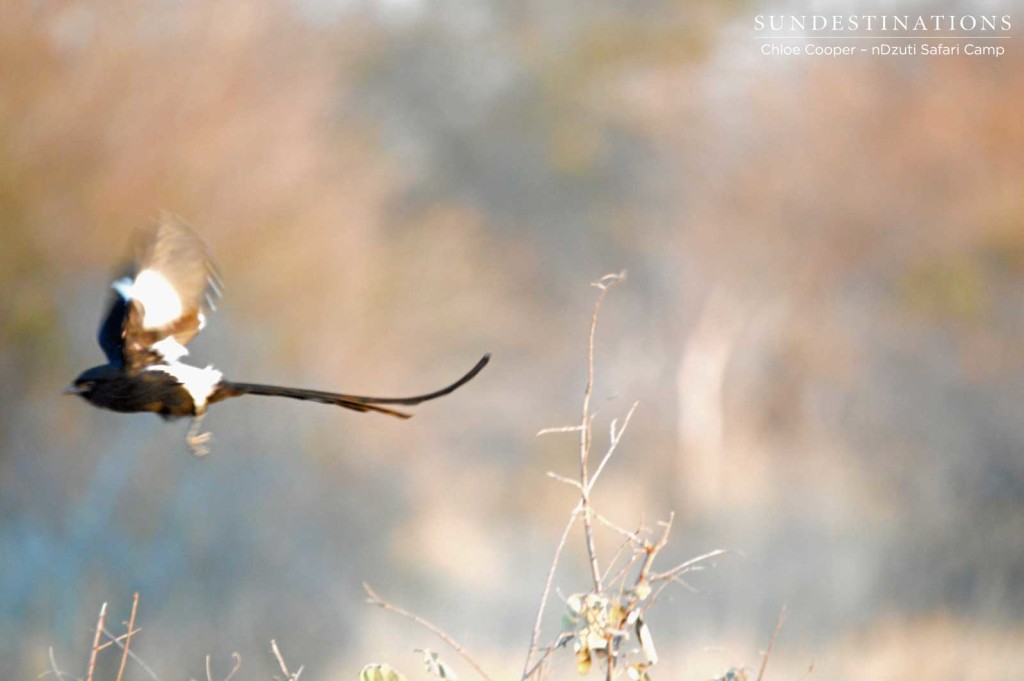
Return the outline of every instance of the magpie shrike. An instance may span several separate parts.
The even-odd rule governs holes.
[[[474,378],[490,360],[487,354],[467,373],[449,386],[423,395],[395,398],[378,398],[294,388],[228,381],[212,365],[201,368],[181,362],[188,352],[185,346],[203,329],[221,294],[221,282],[205,245],[192,228],[175,216],[163,213],[153,228],[140,234],[133,265],[112,284],[111,306],[99,329],[98,342],[109,362],[82,372],[64,392],[78,395],[96,406],[120,412],[153,412],[168,420],[183,417],[193,418],[186,441],[192,454],[204,456],[211,433],[199,433],[199,425],[210,404],[241,395],[263,395],[315,401],[361,412],[375,412],[405,419],[412,415],[382,405],[413,405],[447,395]]]

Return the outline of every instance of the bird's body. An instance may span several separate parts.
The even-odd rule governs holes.
[[[103,365],[84,372],[77,382],[86,385],[93,384],[89,393],[81,393],[89,402],[98,407],[124,413],[152,412],[169,419],[180,417],[200,415],[203,407],[197,408],[197,400],[189,389],[169,371],[160,369],[144,370],[132,375],[118,367]],[[192,366],[188,368],[203,371]]]
[[[205,454],[209,433],[199,434],[198,425],[210,404],[241,395],[262,395],[316,401],[362,412],[373,411],[407,419],[411,415],[383,406],[387,404],[413,405],[448,394],[473,378],[489,362],[486,354],[473,369],[453,384],[434,392],[413,397],[378,398],[258,384],[229,382],[213,366],[197,367],[181,361],[188,353],[186,346],[203,328],[220,295],[220,281],[203,242],[195,232],[178,218],[163,214],[155,227],[142,235],[137,248],[133,268],[114,282],[110,308],[99,330],[99,343],[109,362],[83,372],[68,389],[98,407],[126,413],[153,412],[165,418],[193,417],[188,442],[193,453]]]

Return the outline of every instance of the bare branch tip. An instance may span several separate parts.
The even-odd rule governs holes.
[[[582,429],[580,425],[575,425],[571,426],[555,427],[544,428],[537,432],[536,436],[558,433],[563,433],[578,432]]]
[[[378,605],[382,604],[382,600],[370,586],[367,582],[363,582],[362,585],[363,588],[368,597],[367,602],[371,604]]]
[[[597,281],[591,283],[591,285],[603,291],[605,291],[625,281],[627,277],[627,270],[624,269],[618,273],[610,273],[603,276]]]
[[[556,473],[552,471],[548,471],[546,474],[549,478],[568,485],[582,491],[582,485],[578,481]]]

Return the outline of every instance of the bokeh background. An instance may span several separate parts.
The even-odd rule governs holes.
[[[1024,670],[1024,48],[1013,39],[1004,58],[764,58],[752,36],[754,14],[829,10],[829,3],[382,0],[132,3],[128,1],[6,3],[0,27],[0,659],[9,678],[31,679],[46,670],[49,645],[67,670],[82,674],[99,604],[110,601],[110,622],[124,620],[137,590],[143,631],[132,646],[162,679],[202,678],[207,653],[222,677],[239,650],[245,679],[272,678],[271,638],[308,679],[355,679],[364,663],[385,661],[424,679],[416,647],[436,647],[468,679],[473,673],[424,630],[365,604],[361,584],[443,626],[504,679],[518,678],[547,569],[574,495],[544,472],[575,473],[574,437],[534,433],[577,420],[586,376],[586,335],[598,276],[626,268],[630,279],[610,295],[597,335],[597,433],[639,400],[634,420],[594,497],[601,512],[630,527],[678,513],[665,565],[717,547],[737,550],[661,601],[649,619],[662,659],[654,678],[701,679],[758,661],[783,603],[789,610],[768,677],[844,679],[1014,679]],[[450,381],[488,350],[493,364],[462,392],[422,407],[410,422],[254,398],[218,405],[206,422],[216,435],[212,456],[197,461],[183,448],[185,425],[101,412],[59,393],[72,377],[102,358],[93,338],[111,275],[133,232],[164,208],[184,216],[204,234],[226,278],[226,299],[192,354],[240,379],[378,394],[419,393]],[[589,585],[577,535],[555,581],[563,596]],[[1003,13],[1023,22],[1020,3],[943,2],[943,13]],[[922,4],[889,2],[857,9],[920,12]],[[553,678],[573,678],[571,653],[563,652]],[[556,633],[561,609],[555,598],[543,639]]]

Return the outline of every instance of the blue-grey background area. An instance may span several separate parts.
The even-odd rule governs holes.
[[[372,0],[357,2],[12,3],[4,9],[0,32],[0,653],[8,678],[32,679],[48,669],[48,647],[64,669],[82,677],[100,604],[116,628],[139,591],[141,632],[132,647],[162,679],[203,678],[208,653],[220,679],[239,650],[246,679],[273,678],[272,638],[305,679],[355,679],[364,663],[385,661],[423,679],[416,647],[444,648],[424,630],[365,604],[361,583],[447,629],[501,678],[518,677],[553,549],[576,499],[546,473],[575,474],[574,436],[534,434],[579,419],[595,278],[626,268],[629,280],[610,295],[597,334],[595,406],[597,446],[635,400],[641,404],[593,499],[601,512],[627,528],[677,515],[664,566],[717,547],[737,551],[665,594],[648,621],[662,657],[656,678],[708,679],[732,666],[756,666],[783,603],[789,614],[771,664],[776,678],[800,678],[811,662],[825,679],[1005,679],[1024,664],[1024,132],[1024,46],[1014,37],[1004,58],[776,58],[761,56],[752,17],[800,4],[553,1],[538,3]],[[225,298],[191,355],[237,379],[386,395],[422,392],[451,381],[488,350],[493,364],[457,394],[421,407],[408,423],[296,402],[246,398],[215,406],[205,424],[215,433],[212,456],[198,461],[184,450],[185,424],[99,411],[60,392],[77,373],[101,360],[94,336],[110,280],[132,234],[164,209],[183,215],[204,235],[225,276]],[[574,534],[554,584],[563,597],[589,586],[580,536]],[[945,3],[948,13],[1020,14],[1020,4]],[[575,675],[571,651],[558,652],[553,679]],[[555,636],[562,608],[554,597],[542,639]],[[602,530],[598,546],[607,560],[621,539]],[[444,651],[465,679],[473,671]]]

